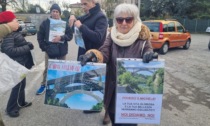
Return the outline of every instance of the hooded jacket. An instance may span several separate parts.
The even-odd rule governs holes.
[[[5,36],[10,33],[12,32],[11,28],[6,24],[0,24],[0,40]]]

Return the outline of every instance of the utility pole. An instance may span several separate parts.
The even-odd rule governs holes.
[[[23,0],[23,10],[25,14],[25,1]]]
[[[138,0],[138,8],[139,8],[139,12],[140,12],[141,0]],[[140,14],[140,13],[139,13]],[[140,16],[140,15],[139,15]]]

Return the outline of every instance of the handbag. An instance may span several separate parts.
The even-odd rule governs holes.
[[[7,91],[12,88],[17,84],[23,80],[29,72],[29,70],[25,67],[12,59],[5,54],[1,52],[0,53],[0,76],[1,74],[0,78],[1,82],[0,80],[0,94],[1,94]]]

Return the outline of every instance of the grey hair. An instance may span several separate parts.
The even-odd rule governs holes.
[[[117,21],[116,23],[116,17],[119,17],[120,14],[127,14],[133,17],[134,17],[134,23],[139,22],[141,22],[141,20],[139,16],[139,10],[137,6],[133,4],[123,3],[118,5],[117,5],[114,11],[114,17],[113,22],[116,26]]]

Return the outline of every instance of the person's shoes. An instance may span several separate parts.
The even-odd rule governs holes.
[[[89,110],[83,110],[83,113],[87,114],[96,113],[100,113],[102,111]]]
[[[11,117],[18,117],[19,115],[19,111],[17,110],[9,112],[6,113]]]
[[[106,125],[110,123],[111,121],[109,116],[107,112],[106,112],[104,116],[103,123],[103,125]]]
[[[32,105],[32,102],[25,102],[24,105],[21,106],[21,108],[26,107],[28,107]]]
[[[45,85],[41,85],[41,87],[37,90],[36,95],[40,95],[44,93],[46,89],[46,86]]]

